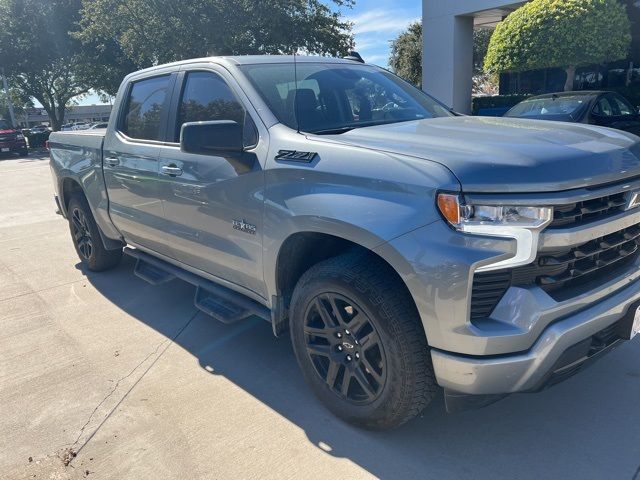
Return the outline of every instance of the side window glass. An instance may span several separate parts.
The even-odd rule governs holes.
[[[607,98],[604,97],[599,100],[594,108],[594,113],[597,115],[609,117],[609,116],[613,116],[613,110]]]
[[[245,126],[245,133],[247,129],[245,122],[245,113],[244,109],[224,80],[216,74],[208,72],[193,72],[187,74],[178,113],[178,122],[174,140],[179,141],[181,127],[184,123],[200,121],[233,120]]]
[[[632,106],[622,98],[617,96],[612,96],[611,99],[615,104],[618,111],[618,115],[632,115],[634,114]]]
[[[151,78],[133,83],[127,101],[127,105],[121,131],[129,137],[136,139],[154,140],[158,140],[160,136],[161,124],[161,117],[165,104],[170,84],[170,75]]]

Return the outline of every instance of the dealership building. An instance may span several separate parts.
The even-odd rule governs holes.
[[[473,28],[492,28],[510,13],[525,3],[500,0],[423,0],[423,87],[433,95],[460,112],[469,113],[471,108],[471,100],[473,69]],[[604,65],[593,65],[578,68],[574,85],[575,89],[604,89],[623,86],[640,87],[640,0],[621,0],[627,7],[627,11],[632,24],[632,44],[628,59]],[[566,78],[565,70],[558,67],[518,73],[507,73],[500,76],[500,94],[530,93],[535,94],[563,90]]]
[[[82,106],[72,106],[67,109],[65,116],[65,123],[76,123],[81,122],[85,123],[100,122],[104,122],[108,121],[111,111],[112,105],[84,105]],[[26,110],[26,114],[17,119],[20,124],[25,127],[31,127],[43,124],[49,125],[50,121],[46,110],[39,108],[30,108]]]

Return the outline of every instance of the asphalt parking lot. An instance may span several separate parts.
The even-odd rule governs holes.
[[[81,271],[65,223],[54,211],[50,173],[46,154],[0,160],[0,478],[193,479],[357,479],[361,478],[416,479],[482,478],[501,479],[575,478],[580,479],[640,479],[640,340],[626,344],[580,375],[542,394],[513,396],[480,411],[446,415],[442,400],[436,401],[421,417],[394,432],[374,433],[354,429],[337,420],[316,401],[302,381],[287,339],[274,339],[269,324],[258,320],[227,326],[197,312],[192,303],[193,288],[177,280],[154,288],[132,274],[133,263],[127,259],[114,271],[97,275]]]

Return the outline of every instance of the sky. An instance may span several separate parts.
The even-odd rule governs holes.
[[[352,31],[356,44],[355,49],[363,58],[365,62],[387,67],[391,41],[412,22],[421,19],[422,0],[356,0],[353,8],[335,8],[343,14],[344,18],[354,23]],[[80,100],[81,105],[98,104],[102,103],[97,95],[89,95]]]

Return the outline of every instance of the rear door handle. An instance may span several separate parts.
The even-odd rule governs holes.
[[[182,169],[174,165],[166,165],[161,167],[162,173],[171,176],[178,176],[182,175],[183,171]]]
[[[115,157],[106,157],[105,159],[105,163],[110,166],[115,167],[119,165],[120,163],[120,162],[119,158]]]

